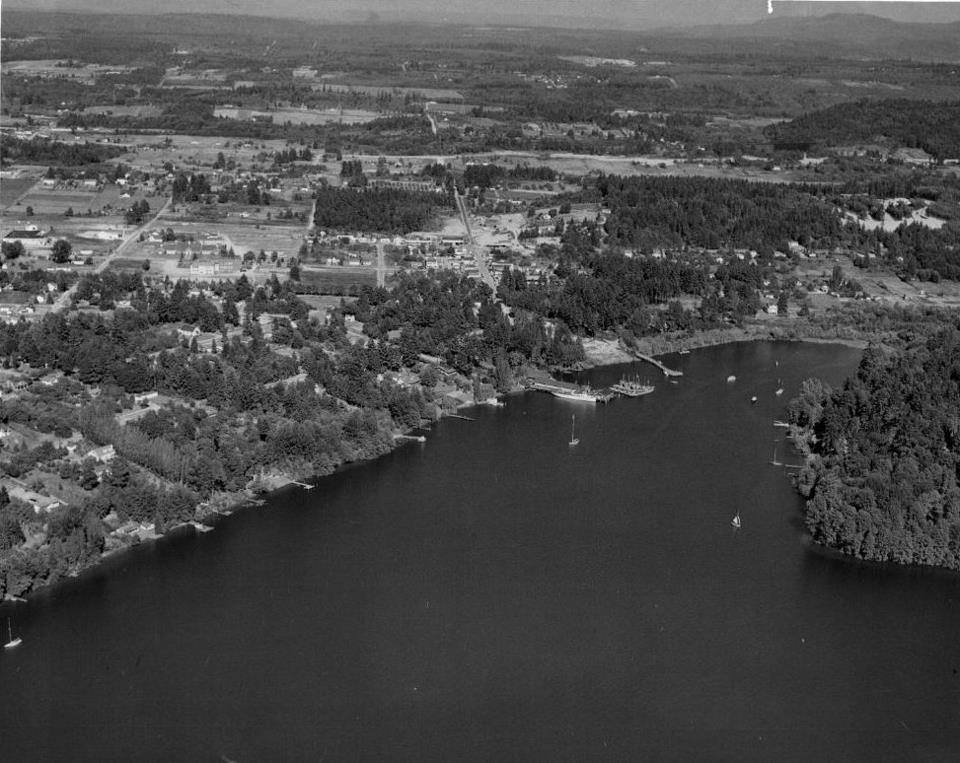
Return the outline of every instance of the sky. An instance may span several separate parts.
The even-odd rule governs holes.
[[[318,21],[362,21],[367,19],[504,24],[575,27],[650,29],[662,27],[746,23],[767,19],[767,0],[267,0],[78,0],[3,0],[3,5],[10,9],[18,8],[146,13],[180,13],[199,12],[306,18]],[[773,0],[774,17],[821,15],[829,13],[869,13],[902,21],[939,22],[960,20],[960,2],[850,2],[787,0]]]

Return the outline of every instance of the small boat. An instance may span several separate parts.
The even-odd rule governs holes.
[[[579,444],[580,440],[575,435],[575,415],[572,416],[571,433],[571,437],[569,442],[569,446],[573,447]]]
[[[751,402],[752,404],[756,404],[758,399],[756,395],[755,395],[751,397]]]
[[[726,378],[727,383],[734,383],[736,380],[736,376],[732,374]]]
[[[4,644],[4,649],[9,649],[17,646],[21,644],[22,640],[20,637],[14,638],[12,634],[12,628],[10,618],[8,618],[8,634],[9,638],[8,642]]]
[[[732,527],[739,529],[741,526],[741,521],[739,511],[735,515],[731,521]]]
[[[688,349],[681,349],[678,354],[681,355],[686,355],[690,354],[691,351]]]
[[[783,394],[784,390],[780,379],[778,379],[778,387],[775,392],[775,395],[779,397]]]

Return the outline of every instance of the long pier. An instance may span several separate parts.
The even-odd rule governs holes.
[[[683,376],[683,371],[672,369],[668,367],[663,363],[652,356],[641,353],[635,349],[628,346],[621,340],[619,344],[622,349],[637,359],[647,362],[655,366],[667,377],[678,377]]]
[[[633,353],[637,359],[647,362],[655,366],[667,377],[680,377],[684,375],[682,371],[669,368],[665,364],[651,356],[646,355],[633,350]]]

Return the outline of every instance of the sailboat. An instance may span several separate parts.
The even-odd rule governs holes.
[[[571,437],[569,442],[569,446],[576,446],[580,440],[575,435],[575,415],[572,416],[571,433]]]
[[[8,633],[9,639],[7,643],[5,643],[4,648],[7,649],[15,647],[22,643],[22,639],[18,637],[14,640],[12,633],[12,628],[10,618],[8,618]]]
[[[732,527],[739,529],[741,526],[741,521],[739,511],[735,515],[731,521]]]

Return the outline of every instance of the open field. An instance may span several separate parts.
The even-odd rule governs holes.
[[[436,162],[448,164],[461,171],[468,163],[495,163],[507,167],[525,164],[533,167],[548,166],[558,173],[577,177],[593,173],[602,173],[628,176],[657,175],[735,179],[747,179],[762,182],[794,182],[805,178],[790,171],[773,171],[754,166],[741,166],[691,161],[669,157],[579,154],[505,150],[461,155],[426,155],[422,156],[392,155],[388,158],[393,162],[399,162],[408,172],[417,173],[426,165]],[[360,160],[365,172],[376,167],[378,155],[350,153],[343,155],[345,159]]]
[[[373,269],[342,267],[334,267],[325,268],[305,267],[301,269],[301,283],[316,288],[325,293],[332,294],[346,293],[351,289],[365,285],[376,286],[376,275]]]
[[[532,167],[547,166],[562,174],[580,176],[595,173],[613,174],[626,176],[647,175],[657,175],[735,179],[746,179],[764,182],[791,182],[795,179],[790,172],[766,170],[761,168],[690,162],[666,157],[634,156],[607,156],[578,154],[505,151],[471,155],[460,162],[489,162],[510,166],[526,164]],[[447,161],[457,161],[455,157],[449,157]]]
[[[84,108],[83,114],[100,114],[114,116],[151,117],[158,116],[162,113],[161,109],[154,105],[131,105],[110,104],[104,105],[88,106]]]
[[[28,206],[32,206],[35,214],[62,215],[70,208],[77,214],[82,214],[89,210],[95,213],[102,212],[123,211],[142,199],[146,200],[151,207],[159,207],[162,203],[162,199],[142,193],[130,194],[128,198],[120,198],[127,192],[119,186],[107,185],[101,190],[58,189],[50,190],[38,187],[31,190],[22,200],[21,204],[24,209]]]
[[[217,107],[214,112],[214,116],[221,118],[246,121],[257,119],[269,119],[278,125],[283,123],[314,125],[334,123],[338,122],[344,124],[362,124],[372,121],[381,115],[376,112],[357,109],[307,109],[281,108],[268,111],[233,107]]]
[[[108,271],[138,271],[143,270],[142,266],[145,260],[149,259],[151,263],[151,273],[157,263],[153,258],[139,257],[118,257],[110,261],[106,269]]]
[[[175,231],[193,235],[198,239],[202,233],[215,234],[223,240],[228,248],[233,248],[237,256],[241,257],[247,251],[258,253],[262,250],[268,254],[274,251],[283,257],[295,256],[304,240],[305,225],[260,224],[255,219],[248,222],[235,222],[232,218],[220,221],[187,221],[176,215],[164,214],[152,228],[157,229],[172,227]]]
[[[78,213],[91,209],[99,210],[103,205],[98,194],[93,191],[88,192],[80,191],[46,191],[38,188],[33,190],[22,199],[22,207],[31,206],[37,215],[63,215],[66,210],[71,209]]]
[[[67,65],[66,61],[55,59],[44,59],[40,60],[25,60],[5,61],[0,68],[4,76],[17,75],[50,79],[69,79],[91,84],[100,76],[107,74],[120,74],[131,71],[135,67],[123,65],[82,64],[77,66]]]
[[[22,195],[29,191],[36,181],[36,179],[31,177],[20,177],[0,180],[0,210],[5,210],[12,205]],[[26,205],[20,205],[14,212],[19,213],[25,210]]]
[[[845,256],[837,255],[814,260],[802,260],[796,271],[797,277],[802,280],[828,280],[834,266],[839,265],[846,276],[857,281],[867,296],[882,302],[904,303],[921,303],[942,307],[960,307],[960,283],[945,280],[938,283],[933,283],[918,281],[906,281],[892,273],[854,267],[853,260]],[[816,294],[809,297],[814,307],[837,303],[837,298],[826,294]]]
[[[355,301],[354,298],[331,295],[323,295],[303,294],[298,297],[308,305],[311,310],[320,310],[327,311],[341,307],[341,301],[348,303]]]
[[[169,160],[177,164],[188,164],[211,165],[216,159],[219,152],[243,165],[250,165],[259,154],[275,152],[287,148],[288,142],[283,140],[258,140],[176,134],[120,133],[117,137],[125,144],[136,150],[121,157],[122,162],[137,168],[148,169]]]
[[[29,303],[33,301],[30,294],[24,292],[0,290],[0,305],[20,305]]]

